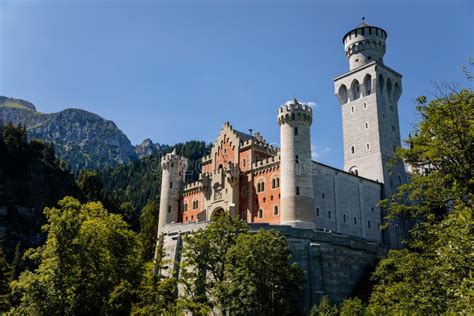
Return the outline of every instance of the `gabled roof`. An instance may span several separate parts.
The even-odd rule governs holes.
[[[246,133],[244,133],[240,131],[234,130],[235,132],[241,140],[242,141],[244,142],[253,138],[254,137]]]

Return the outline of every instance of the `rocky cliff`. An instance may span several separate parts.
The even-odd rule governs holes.
[[[112,167],[138,159],[138,157],[129,139],[112,121],[106,120],[98,115],[84,110],[76,109],[67,109],[57,113],[45,114],[37,111],[34,105],[27,101],[0,96],[0,123],[5,123],[21,124],[25,125],[30,139],[40,139],[54,144],[58,157],[70,165],[72,171],[77,172],[82,169],[100,169]]]

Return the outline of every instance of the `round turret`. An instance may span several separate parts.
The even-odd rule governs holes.
[[[286,103],[278,109],[278,121],[280,128],[281,157],[280,164],[280,173],[281,185],[280,189],[281,199],[281,224],[302,228],[315,228],[314,214],[313,180],[310,171],[312,165],[311,154],[310,127],[312,123],[312,108],[309,106],[294,99]]]
[[[386,50],[385,45],[387,34],[383,29],[367,24],[363,18],[362,23],[356,28],[347,33],[343,38],[343,42],[346,56],[349,60],[350,70],[354,69],[374,61],[383,63],[383,58]]]
[[[185,174],[188,164],[188,160],[181,156],[177,155],[175,151],[166,155],[161,159],[162,175],[162,180],[160,200],[159,222],[158,227],[158,234],[160,234],[160,230],[164,225],[179,221],[178,220],[179,208],[179,195],[183,186]]]

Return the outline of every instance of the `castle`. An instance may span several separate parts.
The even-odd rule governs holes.
[[[198,181],[184,184],[184,175],[187,169],[187,160],[173,152],[163,157],[161,163],[163,171],[158,232],[164,239],[169,256],[179,260],[180,241],[181,235],[206,225],[216,214],[227,212],[248,222],[256,229],[262,227],[279,230],[287,237],[295,259],[306,272],[305,293],[301,299],[304,311],[324,293],[336,301],[348,296],[369,265],[382,256],[386,248],[399,248],[407,229],[402,221],[394,221],[387,231],[380,229],[385,213],[377,204],[380,200],[391,196],[399,185],[408,180],[402,161],[389,167],[395,149],[400,146],[400,136],[397,104],[402,90],[401,75],[383,64],[387,35],[384,30],[363,22],[343,36],[343,42],[346,56],[349,62],[349,71],[334,78],[335,93],[342,109],[344,160],[343,171],[312,160],[310,130],[313,120],[312,107],[295,99],[287,102],[278,108],[276,120],[280,129],[280,148],[272,147],[258,132],[253,135],[236,130],[229,123],[225,123],[212,147],[211,154],[202,158],[202,171]]]

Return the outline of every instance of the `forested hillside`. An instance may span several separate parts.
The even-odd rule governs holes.
[[[44,224],[43,208],[55,205],[59,199],[67,195],[81,197],[80,191],[72,175],[69,171],[62,168],[56,158],[53,146],[39,141],[28,142],[25,128],[11,125],[0,126],[0,245],[4,246],[9,256],[18,243],[24,249],[41,243],[40,227]]]
[[[189,164],[187,176],[187,181],[197,180],[200,170],[200,159],[205,155],[209,154],[211,146],[202,141],[189,141],[184,143],[180,143],[173,146],[168,146],[162,145],[159,152],[128,164],[121,165],[114,169],[108,169],[102,173],[104,181],[106,194],[113,199],[122,203],[127,202],[131,203],[136,211],[140,211],[146,204],[148,200],[153,200],[159,202],[161,183],[161,171],[160,160],[162,156],[176,149],[177,154],[181,155],[189,159]]]

